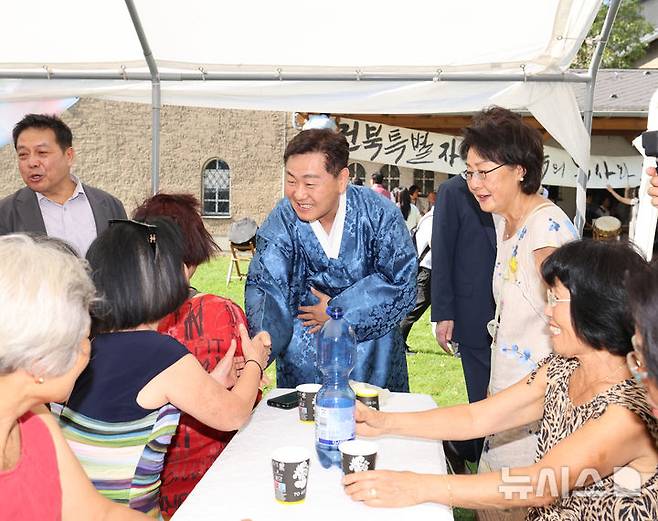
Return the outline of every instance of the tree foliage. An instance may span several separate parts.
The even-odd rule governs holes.
[[[641,37],[654,31],[654,27],[642,17],[639,0],[622,0],[609,38],[602,57],[601,68],[632,68],[635,62],[646,53],[647,43],[641,42]],[[609,8],[608,2],[604,2],[599,11],[588,35],[580,49],[572,65],[573,68],[588,68],[595,49]]]

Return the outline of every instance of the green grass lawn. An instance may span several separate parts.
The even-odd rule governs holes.
[[[412,328],[408,341],[409,345],[418,354],[407,356],[411,392],[430,394],[439,406],[444,406],[467,402],[467,398],[460,360],[444,353],[435,340],[432,334],[428,311]],[[192,285],[201,291],[228,297],[244,308],[244,282],[235,278],[226,287],[226,276],[229,260],[229,256],[220,256],[211,262],[199,267],[192,280]],[[474,519],[473,512],[455,508],[455,521],[469,521]],[[275,387],[275,369],[273,363],[266,371],[272,383],[271,387]]]

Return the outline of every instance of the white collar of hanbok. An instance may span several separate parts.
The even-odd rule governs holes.
[[[343,232],[346,213],[346,191],[339,196],[339,205],[330,233],[327,233],[318,220],[310,222],[310,226],[317,238],[325,253],[328,258],[337,259],[339,256]]]

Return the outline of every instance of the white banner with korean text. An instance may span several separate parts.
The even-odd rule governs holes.
[[[390,126],[383,124],[342,118],[339,122],[339,129],[346,137],[350,146],[350,160],[361,160],[409,168],[434,171],[450,174],[458,174],[464,171],[466,166],[459,156],[459,146],[462,141],[461,137]],[[608,184],[614,188],[636,187],[640,185],[642,166],[642,158],[638,153],[619,156],[592,155],[590,159],[591,168],[588,172],[588,188],[605,188]],[[575,187],[579,168],[564,149],[551,146],[544,146],[543,185]]]

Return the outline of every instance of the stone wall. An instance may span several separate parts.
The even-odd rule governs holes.
[[[231,221],[248,216],[261,223],[282,195],[282,160],[286,137],[294,135],[287,113],[265,112],[166,106],[162,108],[160,190],[167,192],[189,192],[201,199],[201,172],[208,160],[219,157],[229,165],[231,173],[230,218],[205,218],[206,227],[215,235],[226,235]],[[105,190],[120,198],[129,213],[150,194],[151,109],[149,105],[82,99],[61,116],[73,130],[76,158],[73,172],[88,184]],[[0,148],[0,198],[8,195],[23,186],[17,167],[13,144]]]

